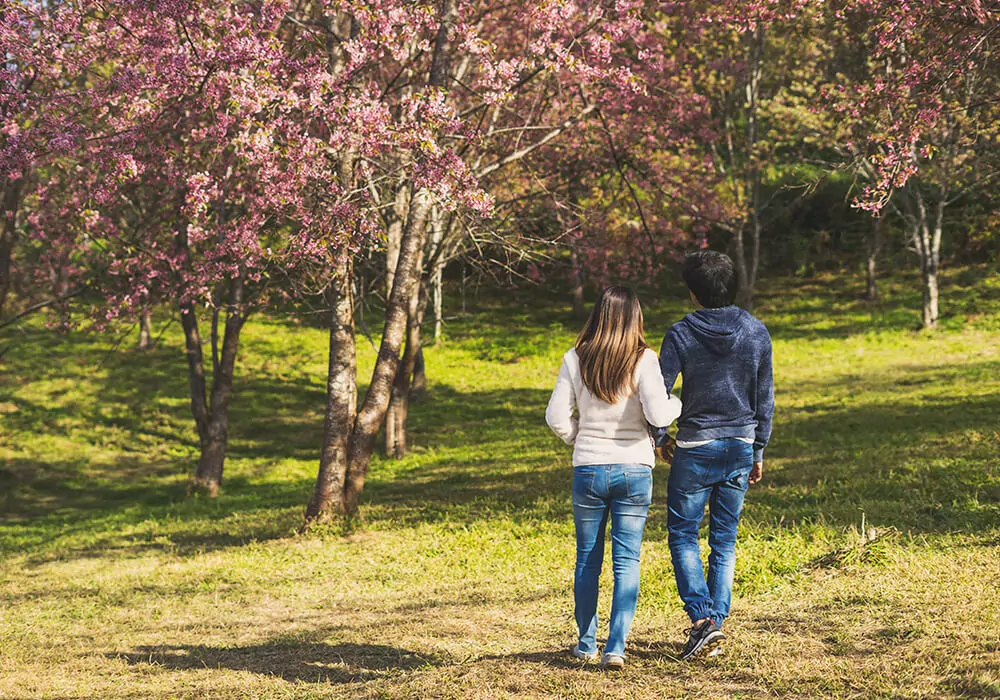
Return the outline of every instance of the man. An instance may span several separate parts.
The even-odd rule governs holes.
[[[660,350],[660,366],[667,392],[671,391],[679,374],[683,375],[682,405],[668,485],[668,540],[679,593],[692,623],[681,658],[687,660],[715,648],[724,638],[721,626],[729,613],[734,572],[737,529],[746,489],[761,480],[763,472],[763,451],[770,437],[774,402],[773,393],[771,340],[765,325],[744,310],[733,305],[738,288],[733,262],[727,255],[712,251],[698,251],[686,257],[682,274],[697,309],[670,328]],[[700,556],[698,533],[707,503],[710,514],[708,577],[706,581]],[[664,457],[668,459],[673,446],[664,429],[656,434]]]

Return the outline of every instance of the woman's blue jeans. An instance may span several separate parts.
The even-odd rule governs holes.
[[[623,655],[626,641],[636,608],[639,583],[639,562],[640,548],[652,492],[652,468],[637,464],[582,465],[574,469],[572,496],[577,544],[577,556],[574,582],[575,616],[579,632],[579,649],[587,654],[596,651],[598,584],[602,567],[606,526],[610,515],[614,582],[609,631],[605,653]]]
[[[686,611],[693,622],[709,617],[720,626],[729,614],[735,566],[735,548],[738,526],[749,477],[753,464],[753,449],[751,445],[734,438],[717,439],[696,448],[676,448],[668,482],[668,540],[678,590]],[[706,582],[697,536],[707,503],[710,511],[708,577]]]

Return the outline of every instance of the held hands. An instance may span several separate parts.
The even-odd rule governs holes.
[[[664,462],[671,463],[676,445],[676,442],[674,438],[668,436],[660,447],[657,448],[657,453]]]
[[[763,476],[763,465],[762,461],[755,461],[751,470],[748,481],[750,485],[754,485],[760,482]]]

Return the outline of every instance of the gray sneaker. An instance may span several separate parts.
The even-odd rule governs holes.
[[[625,659],[623,655],[605,653],[602,657],[601,662],[601,667],[606,670],[613,671],[619,671],[623,669],[625,664]]]
[[[704,652],[712,650],[726,637],[713,620],[708,620],[697,626],[692,627],[687,631],[689,638],[680,657],[683,660],[688,660]]]
[[[579,643],[572,648],[571,652],[574,657],[580,660],[588,662],[594,662],[598,660],[599,655],[597,651],[589,652],[585,652],[580,649]]]

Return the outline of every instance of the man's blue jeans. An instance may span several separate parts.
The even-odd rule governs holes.
[[[696,448],[676,448],[668,481],[668,540],[679,594],[692,623],[708,617],[720,626],[729,614],[735,565],[735,547],[739,520],[753,462],[753,446],[733,438],[718,439]],[[707,583],[699,550],[698,533],[707,503],[710,511],[709,545],[711,549]]]
[[[579,466],[574,469],[572,496],[577,544],[577,557],[574,582],[575,616],[579,632],[579,649],[587,654],[596,651],[598,582],[602,566],[606,525],[610,514],[614,583],[609,630],[605,653],[623,655],[626,641],[636,608],[638,593],[640,548],[652,492],[652,470],[649,466],[633,464]]]

